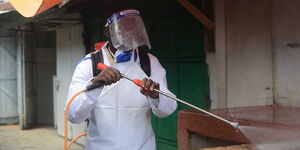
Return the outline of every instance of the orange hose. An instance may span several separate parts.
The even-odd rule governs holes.
[[[69,150],[72,144],[78,139],[83,136],[86,136],[88,134],[86,133],[87,132],[83,133],[74,138],[67,146],[67,150]]]
[[[64,150],[68,150],[70,148],[71,144],[73,144],[76,140],[82,136],[86,135],[86,133],[82,133],[82,134],[76,137],[69,143],[68,142],[68,117],[69,109],[71,104],[77,96],[86,91],[82,90],[80,91],[79,91],[73,95],[67,105],[65,112],[65,123],[64,121],[65,125],[64,127],[65,131],[64,144]]]

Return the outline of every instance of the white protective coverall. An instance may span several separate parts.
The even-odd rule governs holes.
[[[130,81],[122,79],[114,84],[93,90],[82,94],[77,97],[71,105],[69,113],[69,121],[73,123],[83,123],[88,117],[90,121],[88,128],[86,150],[156,150],[155,140],[151,124],[151,111],[160,118],[168,116],[176,110],[177,102],[160,94],[158,99],[153,99],[140,93],[140,88]],[[75,93],[91,83],[93,75],[91,59],[86,59],[79,64],[78,64],[73,75],[68,95],[68,100]],[[105,44],[102,48],[104,63],[117,69],[122,73],[137,79],[143,79],[146,75],[141,68],[138,59],[134,61],[133,54],[129,62],[121,63],[110,63],[109,57],[111,57],[107,49]],[[156,57],[148,53],[151,64],[151,79],[156,82],[160,83],[160,89],[170,94],[172,94],[167,88],[166,73]],[[91,57],[88,54],[85,58]]]

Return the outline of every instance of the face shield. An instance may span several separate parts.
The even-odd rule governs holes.
[[[128,9],[130,10],[126,10],[115,13],[109,18],[107,20],[107,24],[109,29],[111,40],[113,45],[117,50],[126,51],[134,49],[140,46],[148,46],[149,49],[151,49],[150,43],[148,37],[142,18],[140,16],[139,11],[132,9]]]

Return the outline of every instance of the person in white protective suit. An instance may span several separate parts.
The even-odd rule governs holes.
[[[157,116],[161,118],[166,117],[171,114],[176,110],[177,102],[152,90],[159,89],[173,95],[167,88],[166,76],[166,72],[156,57],[148,53],[151,67],[151,75],[148,79],[147,76],[140,66],[140,60],[138,55],[140,46],[148,46],[150,49],[150,43],[142,20],[138,11],[133,9],[129,9],[114,13],[107,19],[107,23],[104,28],[104,33],[108,40],[102,47],[100,52],[103,56],[103,63],[109,67],[94,77],[92,67],[91,54],[88,54],[76,67],[70,86],[68,96],[68,102],[72,95],[86,86],[96,82],[104,82],[105,86],[79,95],[70,106],[69,117],[69,121],[77,124],[89,119],[87,134],[86,150],[156,150],[155,139],[151,124],[151,111]],[[143,79],[143,88],[138,87],[130,81],[122,78],[120,72],[133,78],[138,79]]]

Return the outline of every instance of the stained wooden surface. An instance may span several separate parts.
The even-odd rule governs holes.
[[[200,135],[227,141],[230,141],[240,143],[262,143],[271,142],[300,137],[300,123],[299,119],[300,113],[300,108],[279,106],[273,105],[271,106],[264,106],[242,107],[223,109],[218,109],[210,110],[212,113],[231,121],[238,122],[239,124],[239,129],[234,128],[230,125],[226,123],[216,119],[210,116],[199,112],[195,110],[188,110],[180,111],[178,117],[178,145],[180,150],[188,150],[190,147],[190,133],[192,132]]]
[[[200,150],[255,150],[254,146],[250,145],[247,145],[244,144],[240,145],[231,146],[221,147],[209,148],[199,149]]]

